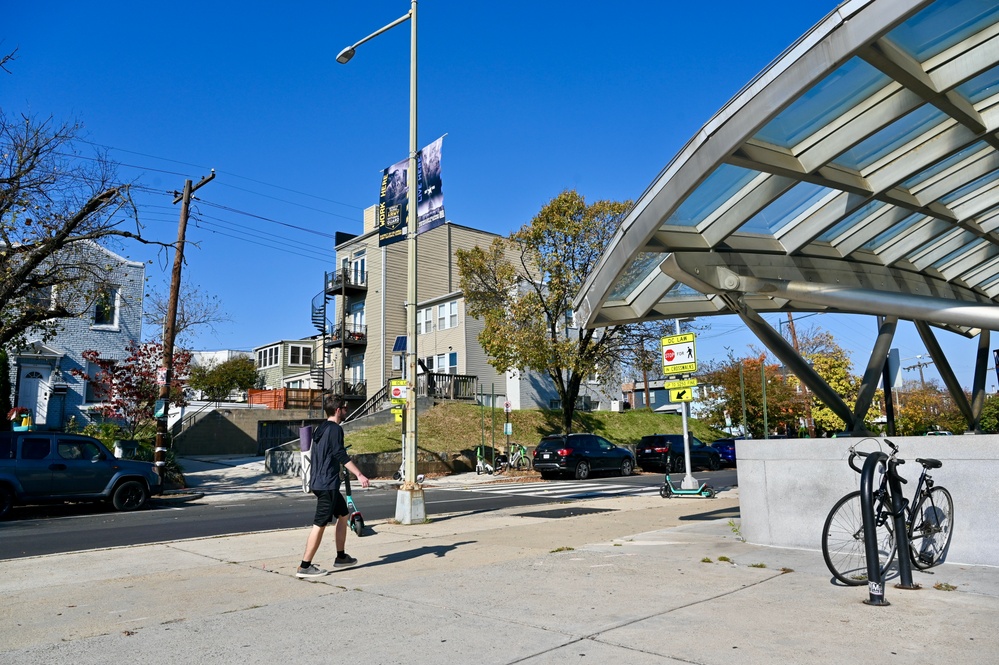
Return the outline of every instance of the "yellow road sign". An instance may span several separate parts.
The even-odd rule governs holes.
[[[661,354],[664,375],[692,373],[696,371],[697,367],[695,347],[695,335],[691,333],[661,337]]]
[[[671,402],[690,402],[693,398],[693,388],[681,388],[668,391]]]
[[[404,404],[407,400],[408,390],[407,381],[404,379],[392,379],[390,382],[390,401],[394,404]]]
[[[663,388],[669,390],[683,388],[691,388],[698,385],[697,379],[690,379],[668,380],[663,382]]]

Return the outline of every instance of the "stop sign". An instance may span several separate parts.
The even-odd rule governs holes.
[[[670,348],[665,351],[664,354],[665,360],[668,362],[672,362],[675,358],[675,354],[674,350]]]
[[[392,388],[392,397],[398,398],[402,396],[402,391],[400,387],[397,386]]]

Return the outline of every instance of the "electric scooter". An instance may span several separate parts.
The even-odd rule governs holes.
[[[671,498],[675,495],[680,496],[701,496],[707,498],[714,498],[717,492],[710,486],[703,482],[698,489],[680,489],[675,487],[671,481],[668,471],[665,475],[664,483],[660,489],[660,494],[662,498]]]

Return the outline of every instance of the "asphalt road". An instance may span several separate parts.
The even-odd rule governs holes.
[[[314,497],[272,495],[267,497],[228,502],[194,502],[170,505],[152,501],[149,509],[127,513],[116,512],[105,504],[86,504],[15,507],[9,519],[0,523],[0,560],[69,552],[250,532],[302,527],[303,531],[310,526],[315,504]],[[595,478],[583,484],[578,481],[543,481],[518,486],[502,483],[461,487],[432,487],[424,490],[428,517],[472,511],[486,511],[518,505],[558,504],[608,493],[653,492],[662,484],[662,474],[642,474],[625,478],[610,476]],[[354,491],[354,502],[368,524],[394,517],[397,497],[396,489],[370,489]],[[733,469],[714,472],[698,472],[697,476],[718,488],[736,485],[736,474]]]

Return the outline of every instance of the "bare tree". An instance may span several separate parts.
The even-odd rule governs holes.
[[[175,326],[178,344],[183,345],[190,341],[189,336],[195,329],[206,327],[214,333],[216,324],[230,322],[231,318],[224,312],[221,300],[215,295],[208,295],[200,286],[182,282],[178,300],[177,315]],[[161,292],[155,289],[150,289],[145,298],[143,315],[146,323],[156,331],[154,339],[161,340],[169,305],[168,292]]]

